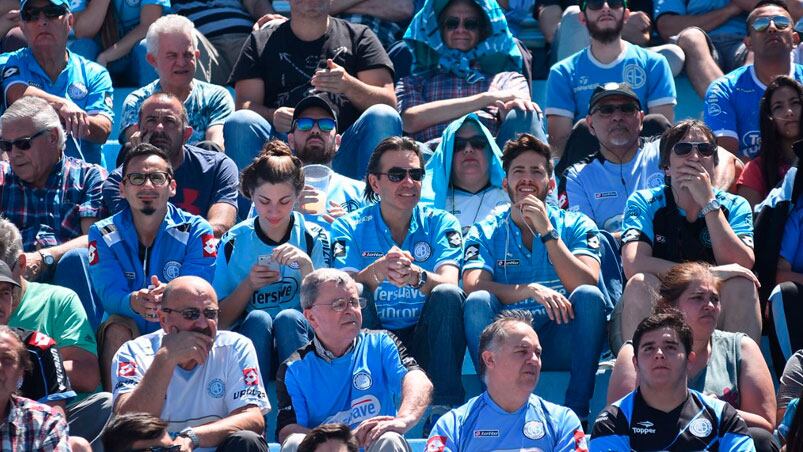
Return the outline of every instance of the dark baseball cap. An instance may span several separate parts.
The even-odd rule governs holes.
[[[17,287],[21,287],[19,283],[14,277],[10,268],[5,262],[0,260],[0,282],[9,283]]]
[[[306,97],[296,104],[293,114],[293,122],[295,122],[301,115],[304,111],[312,107],[318,107],[323,109],[329,113],[337,124],[337,113],[331,103],[323,97],[318,95],[311,95]]]
[[[632,100],[637,104],[639,109],[641,109],[641,104],[639,98],[628,83],[609,82],[600,85],[595,89],[592,95],[589,106],[589,113],[593,111],[596,105],[601,101],[606,98],[614,96],[626,97]]]
[[[68,10],[66,11],[71,11],[71,5],[69,0],[49,0],[51,4],[52,4],[56,6],[63,6]],[[28,0],[20,0],[20,10],[23,10],[28,2]]]

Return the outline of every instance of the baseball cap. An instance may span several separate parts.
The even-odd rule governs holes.
[[[69,0],[49,0],[51,4],[52,4],[56,6],[64,6],[69,11],[71,11],[71,5]],[[28,0],[21,0],[20,3],[20,10],[23,10],[28,2]]]
[[[594,91],[591,98],[588,111],[592,112],[597,104],[605,98],[613,96],[619,96],[628,98],[634,101],[638,106],[641,109],[640,99],[639,98],[628,83],[609,82],[598,86]]]
[[[301,115],[301,113],[311,107],[318,107],[323,109],[329,113],[337,124],[337,114],[331,103],[323,97],[318,95],[310,95],[301,100],[296,106],[295,106],[292,119],[294,123]]]
[[[0,261],[0,282],[4,282],[9,283],[17,287],[21,287],[19,283],[14,277],[8,265],[4,261]]]

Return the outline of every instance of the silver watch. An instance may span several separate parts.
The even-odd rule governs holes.
[[[193,449],[200,447],[200,440],[192,428],[193,427],[188,427],[182,430],[181,430],[178,436],[185,437],[190,439],[192,443]]]
[[[709,213],[721,209],[721,204],[720,202],[716,197],[710,201],[701,209],[700,213],[700,217],[705,217]]]

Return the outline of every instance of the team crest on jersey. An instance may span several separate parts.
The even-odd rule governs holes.
[[[634,64],[626,64],[623,69],[622,78],[623,81],[629,83],[634,90],[637,90],[643,87],[646,83],[647,75],[646,77],[646,72],[643,67],[638,64],[632,63]]]
[[[474,260],[478,259],[479,255],[479,246],[475,244],[474,244],[467,247],[464,255],[464,259],[465,261]]]
[[[651,188],[655,188],[663,185],[665,180],[665,174],[662,172],[655,172],[648,177],[647,182],[647,187]]]
[[[526,423],[523,428],[523,434],[528,438],[534,440],[538,440],[544,437],[546,432],[545,431],[544,424],[540,421],[534,420]]]
[[[98,263],[99,259],[97,248],[97,242],[93,240],[89,242],[88,247],[88,259],[90,265],[94,265]]]
[[[259,377],[258,372],[256,368],[250,367],[252,368],[246,368],[242,370],[244,377],[244,383],[248,386],[257,386],[259,383]]]
[[[421,241],[414,245],[413,251],[413,255],[416,261],[422,262],[428,260],[432,253],[431,247],[429,243]]]
[[[600,245],[600,241],[599,236],[596,232],[592,231],[588,231],[586,239],[588,247],[592,249],[599,249]]]
[[[456,248],[462,246],[462,237],[459,231],[447,231],[446,234],[450,247]]]
[[[213,398],[223,398],[225,391],[225,384],[222,379],[216,378],[209,382],[207,387],[207,391],[209,395]]]
[[[88,89],[83,83],[79,82],[72,82],[68,87],[67,91],[70,98],[74,100],[81,100],[85,98],[88,93]]]
[[[346,252],[346,248],[345,241],[343,240],[336,240],[333,245],[333,249],[332,252],[334,257],[340,257],[345,256]]]
[[[370,373],[364,371],[360,371],[353,376],[353,385],[355,389],[360,390],[365,390],[369,389],[372,385],[372,379]]]
[[[169,261],[164,265],[163,272],[163,276],[166,281],[171,281],[179,276],[182,264],[176,261]]]
[[[4,80],[16,75],[17,75],[21,72],[17,66],[10,66],[5,69],[2,76]]]
[[[704,418],[698,418],[690,423],[689,427],[689,431],[695,436],[700,438],[704,438],[709,436],[712,432],[713,428],[711,423],[708,419]]]

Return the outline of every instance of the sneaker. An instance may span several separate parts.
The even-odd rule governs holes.
[[[451,407],[443,405],[435,405],[430,408],[429,415],[426,419],[422,431],[422,438],[428,438],[430,433],[432,429],[439,419],[442,416],[452,409]]]

